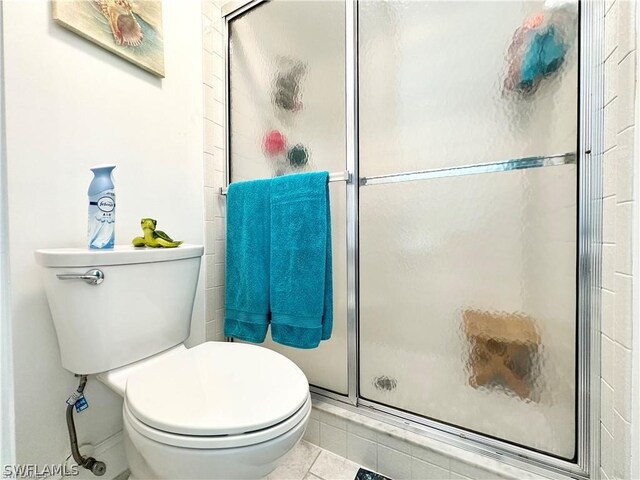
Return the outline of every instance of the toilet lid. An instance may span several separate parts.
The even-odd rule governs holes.
[[[303,372],[291,361],[279,353],[257,346],[239,343],[207,342],[157,362],[131,375],[127,382],[125,396],[130,411],[138,420],[151,427],[178,434],[209,436],[239,434],[267,428],[285,420],[301,408],[307,399],[309,391],[308,382]]]

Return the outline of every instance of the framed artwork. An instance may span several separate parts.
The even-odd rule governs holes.
[[[162,0],[52,0],[53,18],[57,23],[113,53],[160,77],[164,77],[164,57],[162,15]]]

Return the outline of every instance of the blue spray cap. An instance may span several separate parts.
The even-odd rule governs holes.
[[[102,166],[95,166],[90,169],[94,173],[94,177],[89,186],[88,195],[94,195],[100,192],[114,188],[114,185],[111,173],[116,166],[114,165],[106,165]]]

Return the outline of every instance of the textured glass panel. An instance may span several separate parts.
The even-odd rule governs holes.
[[[305,171],[322,170],[337,172],[345,171],[345,74],[344,3],[337,1],[316,1],[312,2],[275,0],[256,7],[230,23],[230,123],[231,181],[272,176]]]
[[[359,2],[359,49],[360,173],[364,176],[501,161],[529,156],[541,156],[575,151],[577,124],[577,3],[532,1],[363,1]],[[527,55],[543,47],[546,53],[540,62],[532,63]],[[549,8],[549,4],[562,4],[567,8]]]
[[[274,0],[256,7],[230,23],[230,124],[231,182],[315,170],[342,172],[346,169],[344,65],[345,39],[344,3],[337,1],[302,2]],[[346,188],[344,183],[331,183],[334,292],[334,329],[332,338],[313,350],[300,350],[275,344],[269,339],[263,344],[288,356],[302,368],[311,384],[347,394],[346,311]]]
[[[346,319],[347,305],[347,289],[346,266],[347,259],[346,238],[346,186],[344,182],[330,183],[332,226],[332,230],[334,298],[334,324],[331,340],[321,342],[318,348],[310,350],[304,350],[289,347],[272,342],[269,333],[264,345],[283,354],[295,362],[306,374],[311,384],[344,394],[348,394],[347,371],[347,323]]]
[[[360,193],[360,392],[366,398],[489,435],[568,458],[573,456],[575,447],[576,237],[576,166],[568,165],[516,171],[361,187]]]

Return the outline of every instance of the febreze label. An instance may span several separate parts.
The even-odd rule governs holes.
[[[116,202],[114,189],[109,189],[89,197],[88,225],[89,227],[88,235],[89,241],[89,247],[98,249],[109,248],[113,248],[115,241],[115,212]]]

